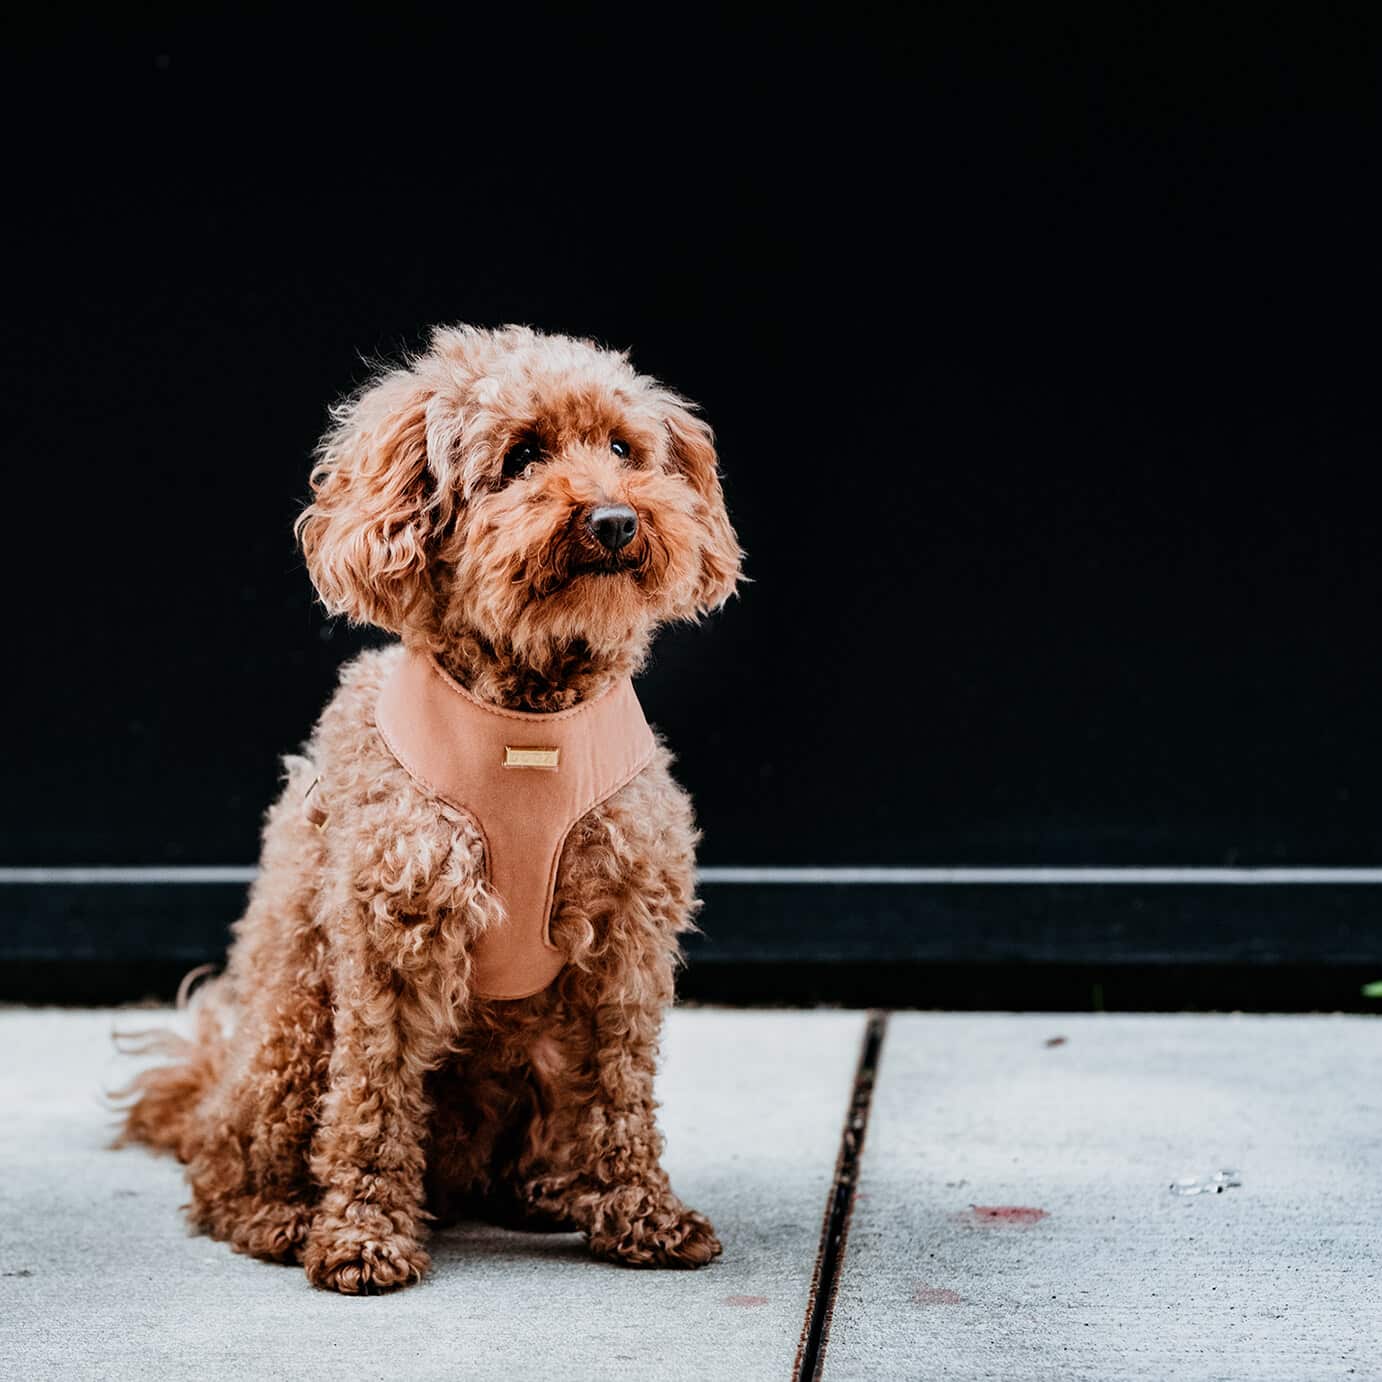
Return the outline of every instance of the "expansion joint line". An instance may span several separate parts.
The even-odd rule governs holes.
[[[804,1324],[793,1373],[793,1382],[817,1382],[821,1378],[833,1310],[843,1266],[873,1094],[888,1020],[886,1012],[872,1012],[868,1019],[840,1143],[835,1173],[826,1208],[822,1232]]]

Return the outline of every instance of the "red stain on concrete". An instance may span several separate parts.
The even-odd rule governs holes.
[[[957,1305],[963,1303],[963,1298],[955,1291],[947,1288],[937,1287],[922,1283],[916,1287],[913,1296],[913,1302],[919,1305]]]
[[[1049,1216],[1048,1212],[1040,1208],[1020,1206],[988,1206],[972,1205],[969,1218],[972,1224],[984,1226],[1028,1227]]]
[[[722,1304],[739,1307],[758,1307],[768,1304],[768,1298],[760,1296],[740,1295],[731,1295],[722,1299]]]

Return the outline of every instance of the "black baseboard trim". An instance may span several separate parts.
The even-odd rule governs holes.
[[[718,884],[705,885],[700,934],[688,936],[680,992],[689,1002],[1053,1011],[1126,1010],[1382,1011],[1382,1003],[1362,997],[1362,984],[1382,979],[1382,886],[1355,883],[1242,887],[1043,884],[1000,886]],[[245,905],[243,884],[23,884],[0,887],[0,1002],[93,1004],[170,999],[182,975],[199,964],[222,962],[232,923]]]
[[[1039,964],[1005,965],[821,962],[724,963],[692,962],[678,977],[678,997],[681,1002],[749,1007],[757,1006],[989,1011],[1082,1012],[1093,1011],[1154,1012],[1184,1011],[1342,1012],[1382,1014],[1382,1000],[1364,998],[1363,985],[1382,978],[1382,967],[1295,966],[1277,967],[1209,966],[1102,966]],[[0,964],[0,1003],[87,1006],[172,1002],[182,976],[202,961],[201,957],[131,960],[27,959]]]
[[[1110,1011],[1137,1012],[1341,1012],[1382,1014],[1382,1000],[1363,997],[1363,985],[1382,978],[1382,966],[1298,966],[1268,967],[1181,965],[1102,966],[1049,964],[989,965],[843,962],[722,965],[710,963],[692,964],[679,978],[680,1000],[736,1006],[836,1006],[860,1009],[1067,1012]]]

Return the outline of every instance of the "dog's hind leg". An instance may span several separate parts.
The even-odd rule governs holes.
[[[323,983],[304,973],[304,984],[255,1033],[258,1039],[245,1070],[218,1098],[200,1151],[187,1170],[193,1193],[191,1213],[194,1224],[241,1252],[266,1260],[287,1261],[297,1258],[311,1221],[316,1193],[308,1168],[308,1152],[325,1081],[330,1045],[330,1005]]]
[[[427,1210],[438,1223],[452,1223],[463,1218],[488,1218],[487,1204],[494,1190],[494,1164],[506,1126],[513,1120],[514,1095],[506,1083],[479,1054],[469,1049],[451,1056],[443,1066],[428,1077],[426,1095],[430,1110],[426,1157]]]
[[[267,821],[262,869],[244,918],[237,926],[230,974],[238,999],[232,1045],[218,1090],[203,1103],[199,1146],[187,1169],[192,1192],[191,1219],[196,1226],[249,1255],[270,1260],[290,1260],[298,1254],[310,1222],[315,1192],[308,1168],[308,1155],[330,1056],[331,1008],[322,943],[313,916],[321,841],[300,806],[312,766],[302,759],[289,760],[289,782]]]
[[[533,1174],[527,1163],[542,1120],[539,1094],[523,1065],[510,1062],[498,1067],[471,1048],[452,1060],[430,1080],[431,1130],[427,1150],[427,1201],[429,1212],[443,1225],[467,1218],[527,1232],[573,1231],[575,1226],[564,1213],[555,1215],[531,1205],[525,1189]]]

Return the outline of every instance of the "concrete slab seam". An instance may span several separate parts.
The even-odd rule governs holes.
[[[869,1015],[842,1134],[835,1172],[825,1210],[821,1238],[793,1373],[793,1382],[816,1382],[821,1376],[832,1314],[845,1255],[859,1168],[888,1019],[886,1012],[874,1012]]]

